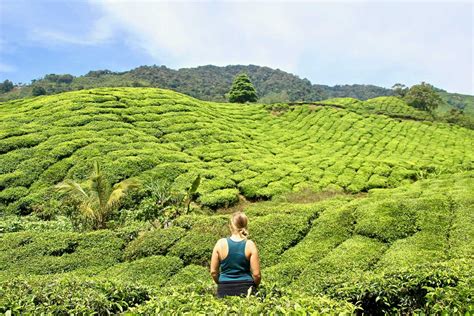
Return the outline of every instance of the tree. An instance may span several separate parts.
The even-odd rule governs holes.
[[[408,91],[408,87],[400,83],[397,83],[393,85],[392,88],[391,88],[395,96],[396,96],[400,98],[406,97],[405,96]]]
[[[44,95],[46,94],[46,90],[43,87],[39,86],[34,86],[32,91],[32,95],[35,96],[39,96]]]
[[[64,194],[66,199],[72,202],[79,214],[74,214],[79,216],[86,224],[90,224],[93,229],[102,229],[106,228],[109,217],[119,206],[120,201],[128,191],[139,186],[139,183],[133,179],[128,179],[118,183],[112,187],[101,170],[99,163],[96,161],[94,164],[94,168],[92,173],[88,180],[88,184],[86,188],[82,188],[80,184],[72,180],[66,180],[59,183],[55,186],[56,190]]]
[[[0,93],[6,93],[12,90],[13,90],[14,86],[12,82],[11,81],[7,79],[2,83],[0,83]]]
[[[246,102],[256,102],[258,98],[257,93],[255,89],[248,76],[242,73],[235,77],[233,84],[229,93],[229,102],[245,103]]]
[[[409,105],[421,110],[432,112],[434,110],[439,106],[443,104],[443,101],[440,96],[436,92],[431,85],[424,82],[420,83],[422,84],[415,85],[411,87],[405,95],[404,99]]]

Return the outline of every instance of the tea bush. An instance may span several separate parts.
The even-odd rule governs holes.
[[[113,282],[105,280],[83,279],[67,277],[67,278],[26,279],[16,278],[0,283],[0,313],[16,315],[31,314],[99,314],[103,315],[120,313],[129,308],[145,302],[151,297],[148,289],[140,285]]]
[[[106,279],[118,280],[133,284],[135,283],[157,287],[164,285],[169,278],[180,270],[183,266],[182,261],[178,258],[170,256],[152,256],[144,258],[138,259],[134,261],[121,263],[115,265],[100,273],[98,276],[108,278]]]
[[[28,231],[22,232],[4,234],[0,236],[1,243],[0,248],[0,270],[8,271],[9,275],[49,274],[66,272],[82,268],[83,269],[89,268],[102,269],[113,265],[117,263],[121,260],[124,241],[116,236],[114,232],[104,230],[96,232],[82,234],[69,232],[55,232],[51,231],[39,232],[32,232]]]
[[[143,257],[147,257],[157,255],[165,255],[170,247],[185,235],[185,230],[179,227],[173,227],[165,229],[157,229],[142,234],[128,244],[124,251],[124,258],[127,260],[135,260]]]
[[[98,156],[112,183],[134,176],[144,180],[166,162],[174,172],[168,177],[166,172],[156,172],[164,180],[200,170],[208,172],[199,191],[200,203],[211,208],[230,206],[237,201],[238,193],[255,200],[269,199],[308,184],[317,191],[323,191],[330,186],[355,193],[376,188],[394,187],[445,168],[444,172],[472,168],[472,130],[439,122],[427,122],[428,118],[394,97],[384,97],[362,102],[354,99],[332,99],[317,105],[291,105],[277,116],[270,114],[263,104],[242,108],[235,105],[200,101],[166,90],[142,88],[102,88],[91,90],[84,90],[2,104],[0,139],[0,188],[9,190],[1,196],[6,209],[18,214],[25,214],[32,211],[28,203],[39,188],[49,186],[69,177],[79,181],[87,178],[93,158]],[[430,163],[430,168],[422,169]]]

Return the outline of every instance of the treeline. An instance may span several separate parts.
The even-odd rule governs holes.
[[[202,100],[224,102],[228,100],[228,92],[236,75],[246,72],[257,91],[259,103],[279,103],[299,101],[318,101],[331,98],[348,97],[364,100],[377,97],[394,95],[393,90],[372,85],[342,85],[330,86],[318,84],[313,84],[307,79],[299,77],[281,70],[253,65],[237,65],[221,67],[210,65],[176,70],[161,66],[152,66],[141,66],[130,71],[118,72],[107,70],[99,70],[91,71],[82,76],[75,77],[69,74],[49,74],[38,80],[33,80],[30,84],[14,85],[11,81],[7,80],[0,84],[0,101],[3,101],[46,94],[54,94],[68,91],[102,87],[156,87],[170,89],[189,95]],[[461,110],[468,114],[474,114],[474,97],[460,94],[452,94],[438,88],[437,92],[441,95],[446,104],[437,110],[441,112],[447,112],[453,108]]]
[[[237,65],[221,67],[210,65],[176,70],[161,66],[143,66],[124,72],[115,72],[108,70],[99,70],[91,71],[82,76],[75,77],[69,74],[49,74],[38,80],[33,80],[31,84],[9,87],[8,91],[1,90],[0,101],[45,94],[53,94],[67,91],[103,87],[156,87],[170,89],[187,94],[202,100],[226,102],[228,93],[235,76],[241,73],[247,73],[258,92],[259,102],[268,103],[295,101],[316,101],[336,97],[351,97],[364,100],[380,96],[387,96],[392,94],[392,90],[371,85],[338,85],[333,87],[325,85],[314,85],[307,79],[302,79],[294,75],[281,70],[251,65],[247,66]]]

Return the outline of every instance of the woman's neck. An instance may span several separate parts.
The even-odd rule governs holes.
[[[232,233],[232,236],[231,234],[230,238],[237,241],[238,241],[245,239],[241,237],[240,234],[236,233]]]

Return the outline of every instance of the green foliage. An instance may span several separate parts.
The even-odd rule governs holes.
[[[171,182],[171,189],[188,204],[190,195],[199,204],[212,208],[230,206],[237,201],[237,193],[251,200],[268,200],[305,186],[318,193],[329,188],[356,193],[375,188],[394,187],[429,175],[444,169],[453,171],[472,168],[472,153],[465,150],[473,145],[471,131],[442,123],[428,121],[426,112],[416,110],[397,98],[385,97],[362,102],[354,99],[331,100],[332,105],[288,105],[276,115],[269,114],[264,106],[240,107],[234,104],[205,103],[170,91],[144,88],[107,89],[73,91],[62,95],[16,101],[2,104],[0,139],[0,186],[5,195],[0,201],[0,209],[17,214],[29,214],[39,207],[50,213],[54,210],[43,201],[50,197],[58,199],[45,188],[65,179],[73,179],[85,185],[94,161],[100,156],[102,170],[111,184],[135,177],[145,184],[157,183],[161,185]],[[149,214],[150,218],[163,213],[151,191],[144,190],[140,193],[132,192],[122,200],[125,208],[137,210],[136,214]],[[184,196],[199,173],[202,181],[195,193]],[[178,213],[170,209],[169,216]],[[165,225],[163,219],[155,224]],[[432,139],[444,140],[442,144]],[[423,167],[423,174],[416,171]],[[412,138],[419,134],[425,137]]]
[[[317,297],[299,295],[286,289],[269,287],[267,288],[262,288],[256,297],[251,296],[246,298],[229,297],[222,299],[218,299],[212,294],[203,290],[199,291],[193,290],[184,293],[181,291],[173,289],[164,295],[158,295],[145,304],[135,308],[130,308],[130,315],[137,314],[159,314],[163,313],[180,314],[189,313],[218,314],[243,314],[247,315],[274,314],[329,314],[333,313],[342,314],[350,314],[354,313],[355,309],[354,305],[348,303],[335,300],[323,296]]]
[[[168,256],[152,256],[150,257],[142,258],[134,261],[117,264],[100,273],[99,276],[109,279],[117,278],[129,284],[138,284],[159,287],[165,284],[167,280],[183,266],[182,262],[179,258]]]
[[[329,252],[324,258],[316,262],[309,264],[299,277],[297,281],[294,285],[309,293],[316,293],[322,291],[327,285],[327,283],[342,276],[349,276],[356,275],[370,268],[376,262],[380,256],[386,249],[386,245],[373,239],[356,235],[345,241],[337,247]]]
[[[165,229],[156,229],[142,234],[128,244],[124,252],[124,258],[127,260],[135,260],[143,257],[147,257],[157,255],[165,255],[170,247],[185,235],[185,230],[179,227],[172,227]]]
[[[168,227],[179,216],[190,212],[190,205],[199,186],[201,181],[200,175],[198,175],[187,190],[177,191],[173,190],[173,184],[166,182],[160,183],[155,180],[145,187],[147,197],[142,200],[138,208],[138,213],[137,218],[148,221],[155,227]]]
[[[419,229],[416,222],[417,213],[410,204],[405,201],[393,200],[388,200],[377,201],[371,204],[365,204],[357,209],[356,214],[356,220],[355,231],[359,234],[369,237],[376,238],[385,242],[392,242],[398,239],[406,238],[416,233]]]
[[[209,268],[198,265],[190,264],[185,267],[171,277],[166,286],[187,287],[191,285],[195,287],[195,289],[198,287],[208,287],[212,286],[213,282],[209,275]]]
[[[0,236],[1,243],[0,250],[0,271],[5,271],[11,276],[23,274],[26,275],[36,274],[40,275],[66,272],[81,269],[102,269],[112,265],[118,263],[122,256],[122,249],[124,246],[124,240],[120,239],[112,232],[104,230],[96,232],[84,234],[65,232],[46,231],[42,232],[31,232],[29,231],[5,234]]]
[[[227,207],[231,206],[239,201],[238,195],[239,191],[236,189],[223,189],[221,190],[216,190],[199,198],[199,202],[204,206],[214,209],[221,207]]]
[[[441,98],[433,88],[432,86],[426,83],[422,82],[421,84],[412,86],[408,91],[404,97],[405,100],[409,105],[419,109],[432,112],[439,106],[442,105],[443,102]]]
[[[436,313],[471,313],[474,309],[472,290],[473,281],[472,276],[472,261],[465,260],[461,261],[450,261],[441,264],[413,266],[399,271],[382,274],[367,273],[355,276],[350,280],[343,280],[327,293],[331,296],[343,297],[359,306],[368,314],[379,313],[409,313],[418,312],[431,314]]]
[[[91,314],[99,314],[103,315],[120,313],[129,308],[145,302],[150,298],[149,290],[144,287],[138,285],[124,284],[101,279],[97,280],[93,279],[87,280],[76,278],[64,277],[60,278],[22,279],[18,278],[0,283],[0,313],[15,315],[32,314],[76,314],[80,315]]]
[[[107,222],[114,211],[118,206],[120,201],[125,194],[131,189],[138,187],[138,182],[133,179],[128,179],[116,184],[112,188],[101,169],[99,163],[95,160],[94,165],[94,170],[89,179],[89,187],[87,192],[77,183],[71,180],[66,180],[56,185],[55,189],[64,194],[74,205],[76,209],[75,211],[81,214],[69,214],[74,217],[77,216],[80,220],[86,227],[89,223],[93,229],[101,229],[106,228]]]
[[[260,253],[261,259],[261,264],[263,267],[272,265],[276,263],[281,255],[285,250],[298,242],[305,234],[307,232],[310,218],[306,216],[286,215],[282,214],[266,215],[268,216],[259,217],[250,222],[249,231],[250,229],[250,238],[255,241]]]
[[[42,219],[35,215],[25,216],[21,216],[12,215],[0,217],[0,234],[7,233],[23,231],[34,231],[38,232],[45,231],[72,231],[73,227],[71,223],[67,218],[63,216],[59,216],[53,220],[46,220]]]
[[[26,314],[57,314],[158,313],[235,313],[262,314],[353,313],[356,305],[365,314],[394,313],[464,313],[472,311],[472,264],[474,244],[473,130],[444,123],[394,97],[383,97],[365,101],[345,98],[314,104],[292,104],[281,107],[281,111],[262,105],[244,106],[228,103],[202,102],[167,90],[140,88],[104,88],[4,103],[0,108],[0,283],[0,308]],[[151,230],[149,223],[137,220],[144,208],[156,204],[152,189],[144,187],[125,196],[107,224],[111,230],[76,233],[68,219],[54,214],[74,209],[60,199],[50,186],[65,179],[75,179],[86,187],[90,170],[98,156],[109,184],[133,177],[148,185],[170,183],[170,191],[179,192],[181,209],[186,209],[186,196],[194,199],[191,212],[178,214],[163,228]],[[263,282],[256,297],[217,299],[208,268],[212,248],[218,239],[229,235],[229,212],[243,209],[250,218],[250,238],[256,242],[261,254]],[[92,80],[115,75],[107,72],[88,77]],[[133,283],[146,284],[146,298],[140,294],[144,288]],[[231,205],[238,197],[239,203],[227,209],[218,209]],[[111,291],[102,289],[101,284],[110,284]],[[16,285],[17,277],[28,278]]]
[[[0,83],[0,93],[6,93],[12,90],[13,90],[14,86],[12,82],[9,80],[7,79]]]
[[[404,85],[400,83],[397,83],[392,86],[392,90],[395,96],[401,98],[405,97],[409,89],[409,88]]]
[[[184,68],[177,70],[170,69],[164,66],[142,66],[132,70],[123,72],[113,72],[109,70],[101,70],[91,71],[84,76],[74,77],[70,75],[61,75],[51,74],[28,85],[17,86],[11,91],[0,96],[0,101],[4,101],[32,96],[32,90],[35,85],[43,87],[48,95],[69,91],[104,87],[157,87],[171,89],[200,99],[221,102],[226,100],[225,96],[235,76],[240,73],[247,73],[251,79],[260,95],[260,102],[267,103],[306,101],[317,101],[330,98],[353,98],[363,100],[384,96],[400,95],[395,88],[399,86],[404,89],[404,85],[396,84],[392,89],[388,89],[371,85],[340,85],[332,86],[313,84],[308,79],[302,79],[292,74],[279,70],[252,65],[246,66],[239,65],[219,67],[209,65],[195,68]],[[455,93],[449,93],[443,90],[435,88],[446,103],[439,107],[437,112],[444,113],[452,109],[461,109],[471,118],[474,114],[474,97]]]
[[[181,257],[180,258],[187,264],[209,265],[209,257],[216,242],[220,238],[224,237],[229,233],[227,216],[215,216],[211,217],[205,216],[182,216],[176,221],[176,225],[189,230],[187,234],[176,243],[168,250],[170,255]]]
[[[252,102],[256,102],[258,98],[256,90],[251,82],[249,77],[245,74],[240,74],[235,78],[229,93],[229,102],[239,103]]]
[[[31,91],[33,97],[34,96],[38,96],[45,95],[47,93],[45,89],[41,86],[35,85],[34,87],[33,85],[32,93]]]

